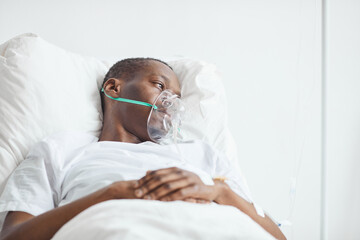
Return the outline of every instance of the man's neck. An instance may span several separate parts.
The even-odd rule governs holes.
[[[99,141],[115,141],[133,143],[141,143],[142,141],[136,136],[130,133],[124,128],[122,124],[114,119],[104,116],[104,122],[101,134],[100,134],[98,142]]]

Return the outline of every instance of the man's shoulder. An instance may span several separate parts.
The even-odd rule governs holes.
[[[33,146],[27,155],[26,160],[27,162],[32,161],[44,161],[45,164],[54,168],[57,168],[54,166],[63,166],[72,160],[69,157],[76,153],[77,150],[81,149],[98,140],[99,139],[95,136],[85,132],[73,131],[62,131],[48,136],[44,138]]]
[[[99,140],[97,139],[99,138],[89,133],[81,131],[59,131],[61,132],[57,132],[44,138],[43,141],[49,141],[62,143],[66,142],[70,142],[75,144],[78,143],[80,144],[86,142],[91,142]]]
[[[93,135],[86,132],[76,131],[61,131],[43,138],[37,145],[44,146],[50,150],[53,151],[57,151],[68,152],[73,150],[84,146],[93,142],[95,142],[99,139],[97,137]]]

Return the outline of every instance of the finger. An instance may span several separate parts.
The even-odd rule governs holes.
[[[160,200],[165,199],[166,201],[170,201],[183,200],[190,197],[195,198],[200,198],[200,196],[198,196],[199,186],[194,184],[189,186],[188,186],[175,191],[168,194],[160,198]]]
[[[138,181],[138,186],[135,187],[138,188],[142,186],[144,184],[150,180],[154,177],[158,175],[162,175],[167,174],[174,172],[181,172],[181,169],[179,169],[175,167],[170,167],[172,168],[167,168],[151,171],[147,171],[146,175],[139,180]]]
[[[152,192],[162,185],[168,186],[166,184],[173,181],[179,180],[185,178],[181,175],[176,173],[169,173],[171,174],[163,175],[158,175],[154,177],[142,185],[142,186],[135,190],[135,195],[139,197],[141,197],[151,192]]]
[[[202,199],[197,199],[193,198],[189,197],[191,198],[187,198],[182,201],[185,201],[195,203],[203,204],[207,204],[211,202],[210,201]]]
[[[200,199],[196,199],[197,204],[198,203],[205,204],[207,204],[211,202],[208,200]]]
[[[144,196],[144,198],[149,199],[159,199],[164,196],[170,193],[189,186],[195,184],[188,178],[182,178],[174,181],[168,182],[167,182],[163,184],[154,190],[153,191],[149,191],[149,193]]]

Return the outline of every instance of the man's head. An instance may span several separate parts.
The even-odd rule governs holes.
[[[103,84],[104,92],[108,95],[114,98],[123,98],[140,101],[153,104],[158,95],[165,89],[169,89],[180,96],[180,86],[177,78],[171,67],[166,63],[156,59],[150,58],[132,58],[122,60],[113,65],[105,76]],[[138,105],[130,103],[119,102],[106,97],[102,92],[101,99],[104,116],[104,128],[116,130],[119,129],[127,134],[135,136],[140,141],[146,141],[150,140],[147,131],[147,119],[151,109],[150,107]]]

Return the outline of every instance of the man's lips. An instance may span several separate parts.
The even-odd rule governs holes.
[[[171,118],[171,115],[165,111],[157,111],[157,115],[162,118],[169,117],[167,118]]]

